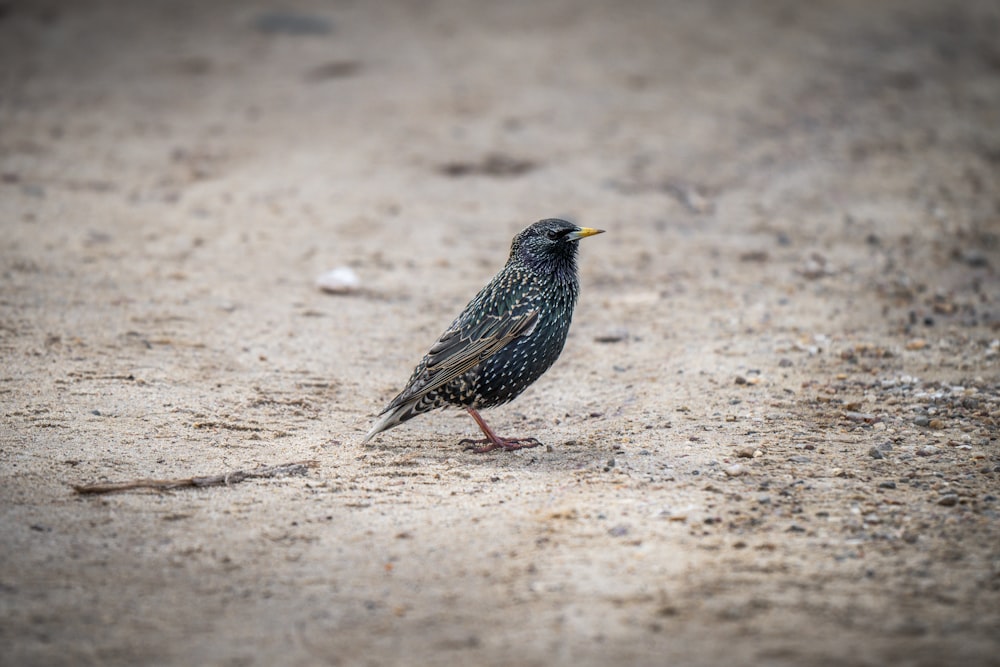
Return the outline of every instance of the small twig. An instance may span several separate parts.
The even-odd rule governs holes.
[[[167,480],[143,479],[120,482],[73,485],[74,490],[79,494],[104,494],[139,489],[153,489],[168,490],[187,487],[229,486],[252,478],[270,478],[284,476],[301,476],[306,474],[310,468],[318,467],[318,460],[308,460],[260,468],[249,471],[239,470],[216,475],[176,479]]]

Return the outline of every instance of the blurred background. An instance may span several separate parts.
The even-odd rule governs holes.
[[[3,664],[402,664],[445,654],[459,664],[948,664],[997,664],[996,486],[1000,379],[1000,4],[994,0],[520,1],[0,0],[0,527],[0,635]],[[500,431],[529,431],[553,448],[478,460],[454,446],[474,428],[467,416],[427,415],[362,449],[356,442],[447,323],[504,262],[512,235],[533,221],[553,215],[609,231],[581,246],[581,298],[565,354],[545,378],[488,420]],[[320,461],[310,477],[179,494],[127,494],[86,503],[66,490],[80,481],[181,477],[304,459]],[[356,278],[333,295],[317,290],[316,277],[337,266]]]

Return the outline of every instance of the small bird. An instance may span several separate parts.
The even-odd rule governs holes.
[[[497,435],[479,414],[479,410],[504,404],[515,398],[540,377],[558,359],[566,340],[579,290],[576,262],[579,239],[601,233],[605,230],[581,227],[560,219],[544,219],[529,226],[514,237],[508,261],[495,277],[477,294],[434,344],[414,370],[405,388],[382,411],[364,441],[403,422],[433,409],[449,406],[464,407],[476,422],[485,437],[481,440],[463,439],[460,443],[477,454],[499,449],[508,451],[541,445],[536,438],[504,438]]]

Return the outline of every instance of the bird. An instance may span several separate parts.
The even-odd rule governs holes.
[[[478,411],[505,404],[519,395],[553,365],[563,350],[580,290],[576,262],[579,240],[605,231],[581,226],[553,217],[531,224],[513,238],[507,263],[469,303],[432,346],[413,371],[404,389],[383,409],[363,441],[428,411],[446,407],[463,407],[475,421],[485,437],[481,440],[463,439],[458,443],[476,454],[500,449],[509,451],[541,445],[536,438],[506,438],[495,434]]]

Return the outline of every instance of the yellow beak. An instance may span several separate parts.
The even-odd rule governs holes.
[[[576,230],[567,235],[567,238],[571,240],[578,240],[590,236],[602,233],[606,230],[582,227]]]

